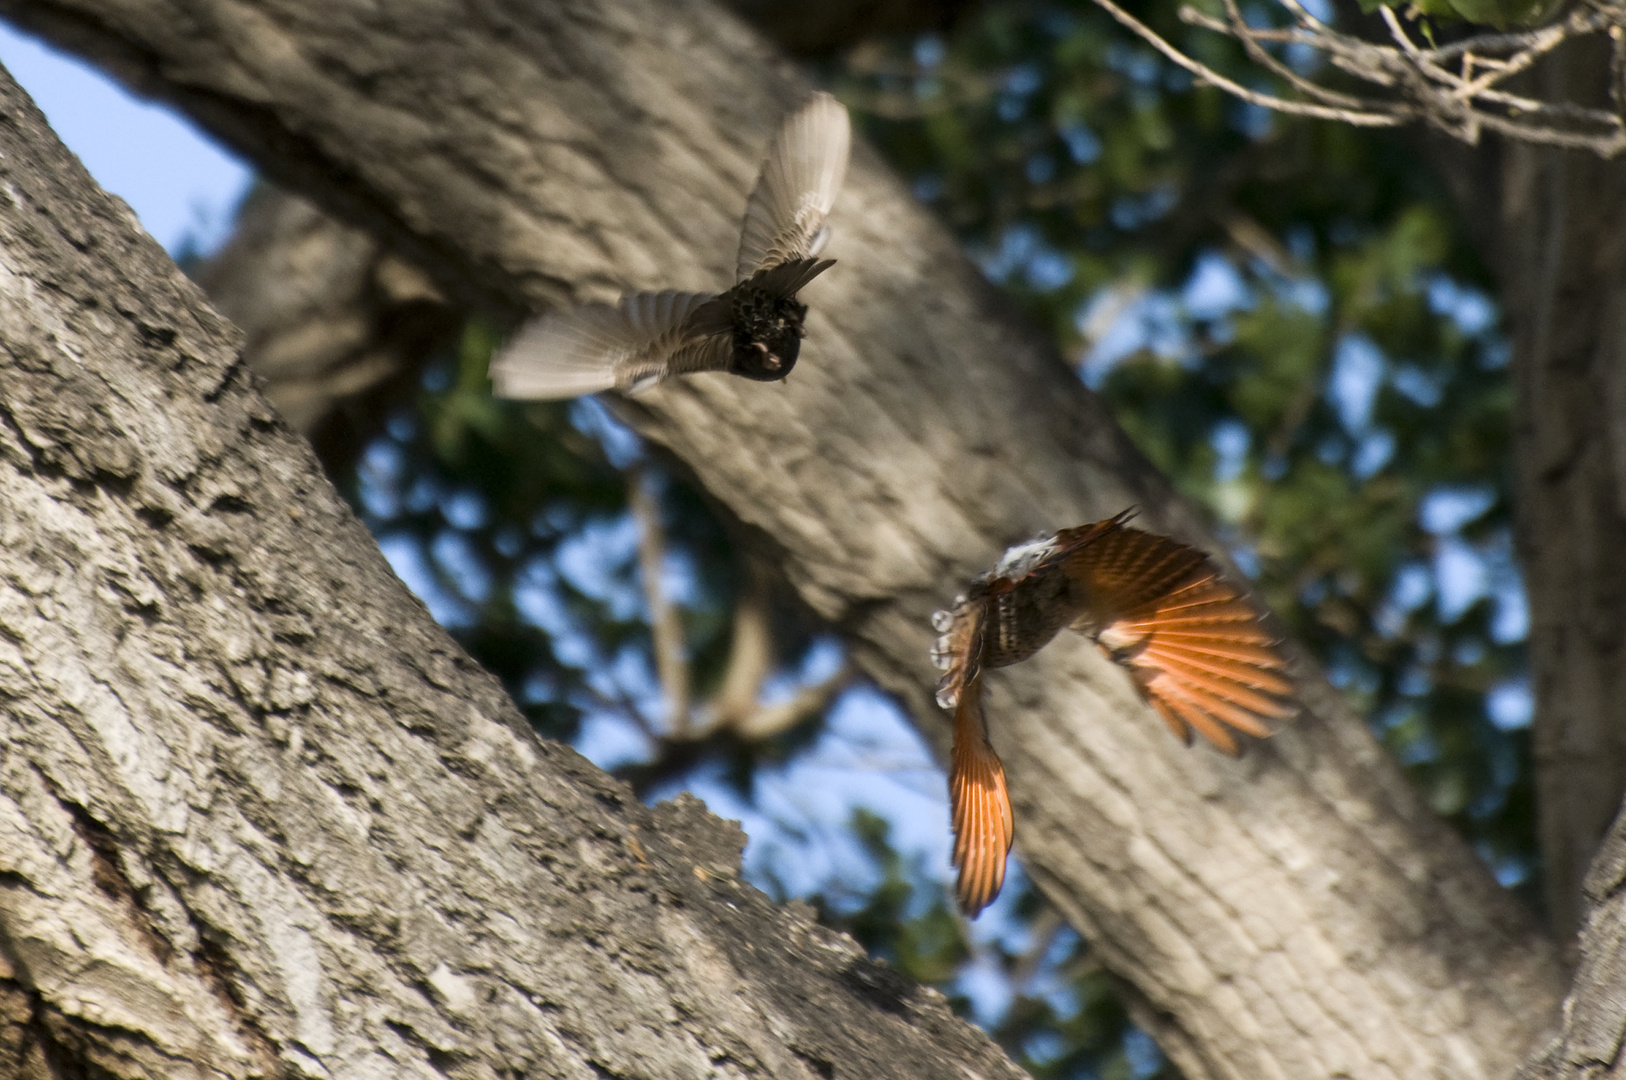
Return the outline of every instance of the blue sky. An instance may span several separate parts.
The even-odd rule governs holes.
[[[135,98],[96,71],[0,24],[0,62],[36,101],[59,136],[106,189],[119,195],[132,206],[149,232],[173,254],[189,236],[198,247],[208,250],[224,238],[235,206],[252,175],[241,162],[166,109]]]

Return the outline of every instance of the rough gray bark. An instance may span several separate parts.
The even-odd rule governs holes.
[[[1621,1052],[1626,1041],[1626,815],[1617,818],[1592,863],[1584,884],[1585,921],[1579,931],[1579,961],[1573,985],[1563,1007],[1561,1029],[1545,1048],[1534,1054],[1518,1075],[1518,1080],[1590,1080],[1626,1076],[1626,1063]]]
[[[1138,996],[1138,1015],[1190,1077],[1491,1077],[1508,1075],[1554,1010],[1562,982],[1551,948],[1454,835],[1431,816],[1361,724],[1307,663],[1299,671],[1310,715],[1241,764],[1175,745],[1111,665],[1075,639],[994,680],[989,705],[1018,810],[1018,848],[1031,874]],[[657,286],[704,289],[725,280],[742,201],[773,123],[807,88],[735,22],[705,4],[619,1],[469,6],[424,0],[379,9],[363,4],[194,0],[3,0],[5,15],[100,63],[135,87],[178,104],[276,178],[380,236],[473,302],[542,304]],[[624,407],[641,431],[674,451],[738,518],[759,532],[805,600],[841,630],[866,671],[908,705],[934,740],[945,732],[931,700],[928,615],[1010,541],[1139,505],[1150,525],[1212,547],[1195,514],[1139,456],[1047,344],[1015,316],[872,155],[861,149],[834,218],[838,267],[808,290],[812,332],[796,375],[780,387],[704,375],[663,387]]]
[[[539,742],[493,678],[474,666],[391,574],[370,538],[323,478],[307,444],[277,418],[240,362],[239,339],[117,202],[100,193],[11,80],[0,73],[0,746],[0,1072],[9,1077],[431,1077],[1020,1076],[984,1035],[953,1017],[940,997],[867,960],[851,941],[815,926],[806,907],[778,908],[737,878],[742,835],[689,798],[650,810],[567,748]]]

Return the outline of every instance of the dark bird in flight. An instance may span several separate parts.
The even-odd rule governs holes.
[[[736,285],[721,295],[667,291],[627,294],[615,305],[595,303],[534,318],[509,341],[492,362],[491,374],[498,396],[531,399],[567,398],[609,389],[636,390],[674,375],[705,371],[725,371],[758,381],[784,380],[798,359],[807,308],[795,294],[835,261],[816,259],[829,236],[825,222],[842,184],[849,159],[851,135],[847,110],[828,94],[818,93],[782,122],[747,202],[738,255]]]
[[[1242,751],[1233,731],[1264,738],[1296,711],[1286,663],[1258,612],[1201,551],[1172,539],[1126,526],[1132,511],[1009,549],[992,572],[978,578],[952,609],[935,613],[934,626],[940,633],[932,659],[944,673],[937,691],[938,704],[955,712],[949,781],[958,902],[973,917],[996,897],[1002,886],[1014,823],[1002,764],[991,746],[980,700],[984,670],[1027,660],[1065,627],[1084,633],[1127,670],[1143,697],[1188,746],[1195,730],[1231,757]]]

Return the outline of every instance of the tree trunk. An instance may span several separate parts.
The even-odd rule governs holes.
[[[1551,947],[1454,834],[1430,815],[1366,730],[1307,661],[1298,665],[1306,716],[1240,764],[1173,743],[1119,671],[1076,638],[993,680],[989,708],[1018,811],[1018,848],[1031,875],[1136,993],[1137,1013],[1189,1077],[1506,1077],[1554,1010],[1562,985]],[[469,5],[423,0],[379,10],[375,5],[221,0],[2,0],[0,11],[190,113],[275,178],[379,236],[433,274],[446,291],[486,305],[606,298],[627,287],[716,288],[727,277],[740,211],[773,123],[808,90],[793,71],[726,15],[704,4],[617,0]],[[1213,548],[1196,514],[1137,453],[1050,346],[1021,321],[869,152],[861,148],[834,216],[836,268],[806,291],[813,310],[803,364],[782,387],[707,375],[671,383],[621,407],[641,432],[681,456],[710,491],[778,553],[784,576],[842,633],[867,673],[906,704],[939,746],[947,730],[931,701],[930,616],[1008,542],[1138,505],[1149,526]]]
[[[240,363],[237,337],[117,202],[100,193],[9,77],[0,77],[0,343],[0,698],[0,1072],[10,1077],[499,1076],[1021,1076],[984,1035],[953,1017],[942,998],[867,960],[851,941],[815,925],[806,907],[777,908],[737,878],[742,835],[688,798],[650,810],[567,748],[539,742],[494,679],[469,661],[390,572],[374,543],[323,478],[306,443],[278,420]]]
[[[1513,458],[1517,536],[1530,610],[1529,652],[1536,707],[1532,730],[1540,852],[1549,925],[1573,961],[1574,935],[1584,917],[1583,880],[1626,791],[1626,540],[1626,238],[1615,225],[1626,216],[1626,162],[1518,143],[1494,143],[1474,151],[1435,137],[1428,150],[1500,282],[1500,298],[1511,335],[1515,418]],[[1610,64],[1606,48],[1570,47],[1533,73],[1530,91],[1546,98],[1605,103]]]
[[[1530,657],[1537,708],[1533,731],[1538,823],[1549,921],[1556,938],[1568,943],[1582,920],[1582,882],[1626,790],[1626,436],[1626,237],[1610,224],[1626,216],[1626,165],[1585,155],[1521,146],[1507,148],[1502,173],[1503,295],[1512,329],[1518,538],[1531,610]]]

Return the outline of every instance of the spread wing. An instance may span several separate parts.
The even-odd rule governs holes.
[[[566,311],[550,313],[529,321],[498,353],[491,366],[491,377],[498,396],[528,399],[568,398],[614,388],[630,391],[674,374],[727,368],[730,358],[731,340],[727,307],[711,294],[664,291],[625,295],[618,304],[590,304]]]
[[[949,782],[953,834],[952,864],[957,870],[956,895],[963,913],[973,918],[998,895],[1004,880],[1007,857],[1013,842],[1014,824],[1002,763],[990,744],[980,704],[982,681],[976,674],[961,690],[955,715]]]
[[[1233,730],[1263,738],[1295,712],[1287,664],[1257,611],[1202,552],[1172,539],[1123,526],[1120,518],[1068,554],[1063,565],[1085,596],[1087,614],[1079,621],[1114,658],[1128,668],[1141,691],[1178,737],[1189,743],[1193,729],[1231,756],[1241,752]]]
[[[737,265],[737,281],[744,281],[763,270],[785,262],[813,257],[822,248],[825,237],[823,226],[843,182],[850,153],[851,133],[847,110],[829,94],[818,93],[783,122],[769,150],[746,208]]]

